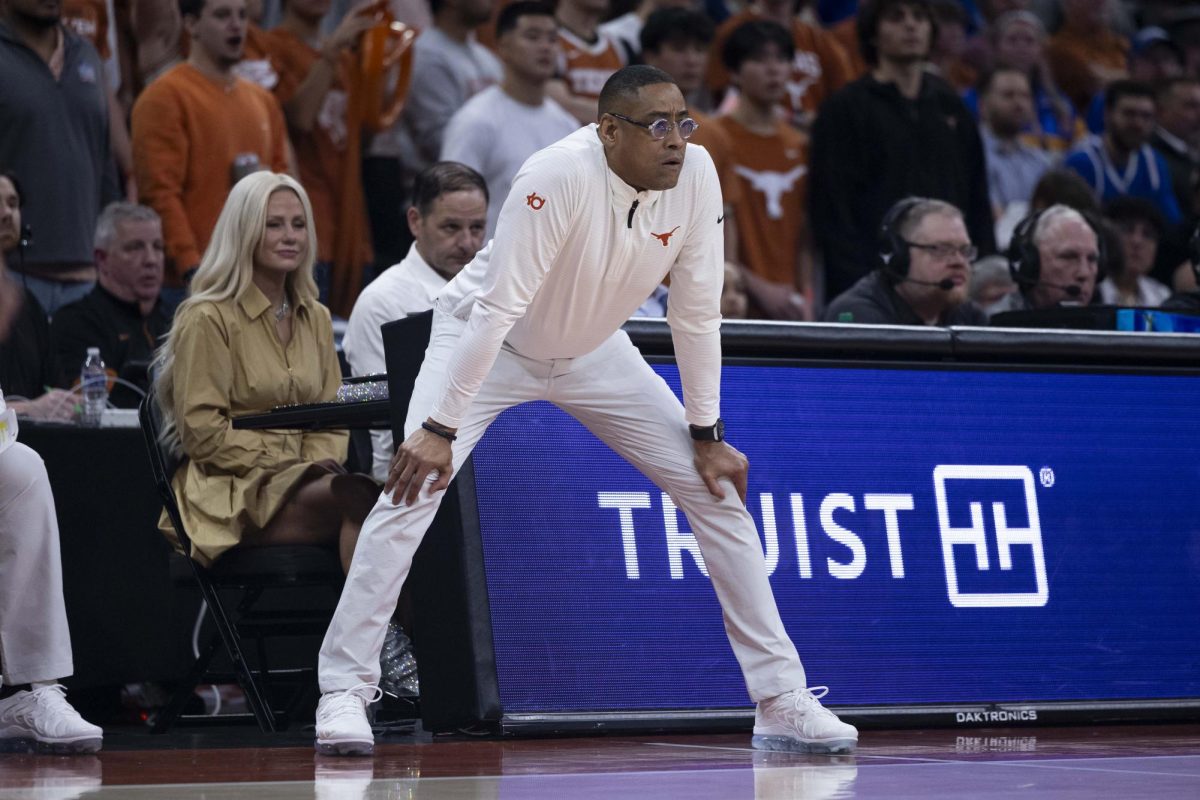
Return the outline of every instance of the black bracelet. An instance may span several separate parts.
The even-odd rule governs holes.
[[[424,421],[420,424],[423,429],[447,440],[452,442],[458,439],[456,435],[446,430],[433,426],[428,421]]]

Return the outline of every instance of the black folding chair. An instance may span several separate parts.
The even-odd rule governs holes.
[[[235,548],[222,555],[210,568],[181,553],[172,553],[170,568],[175,585],[196,585],[209,610],[216,630],[199,649],[198,657],[165,708],[157,716],[152,730],[157,733],[167,732],[181,716],[199,683],[240,683],[253,717],[264,733],[285,729],[306,696],[315,696],[315,652],[306,667],[270,669],[266,639],[282,637],[319,637],[325,632],[344,578],[336,551],[316,546],[285,545],[259,548]],[[160,443],[161,415],[153,390],[140,404],[139,417],[159,494],[184,552],[192,553],[192,544],[183,524],[170,479],[179,463]],[[305,591],[305,608],[296,609],[291,602],[258,605],[265,592],[303,588],[330,587],[333,601],[315,608],[309,601],[317,592]],[[281,710],[273,710],[271,700],[277,684],[290,683],[294,686]],[[233,674],[209,669],[221,644],[234,668]],[[254,640],[257,663],[252,667],[242,648],[242,640]],[[237,596],[230,614],[221,598],[222,593]]]
[[[433,310],[410,315],[381,325],[391,405],[393,440],[397,445],[405,440],[404,426],[411,397],[431,337]]]

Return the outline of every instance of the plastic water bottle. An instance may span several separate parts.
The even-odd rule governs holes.
[[[104,363],[101,358],[99,348],[89,347],[81,372],[80,384],[83,401],[82,424],[91,427],[99,427],[108,398],[107,375]]]

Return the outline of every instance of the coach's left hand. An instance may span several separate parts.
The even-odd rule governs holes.
[[[410,506],[415,503],[427,478],[432,474],[437,475],[428,488],[429,493],[433,494],[448,487],[453,472],[451,443],[447,439],[429,432],[422,428],[417,428],[398,448],[392,460],[387,479],[384,486],[384,494],[391,495],[393,505],[399,505],[402,500]]]
[[[748,459],[739,451],[726,442],[698,442],[693,442],[695,457],[694,462],[698,472],[712,495],[722,501],[725,497],[725,493],[719,482],[720,478],[727,478],[732,481],[742,502],[746,500],[748,473]]]

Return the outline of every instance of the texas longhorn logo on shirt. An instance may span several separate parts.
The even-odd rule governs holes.
[[[670,232],[664,233],[651,233],[651,236],[659,240],[664,247],[668,247],[670,238],[673,236],[680,226],[676,225]]]
[[[798,165],[786,173],[766,170],[760,171],[751,170],[740,165],[734,165],[735,172],[748,181],[753,189],[764,194],[768,218],[774,220],[782,219],[784,215],[782,200],[785,195],[793,191],[796,181],[807,173],[806,165]]]

